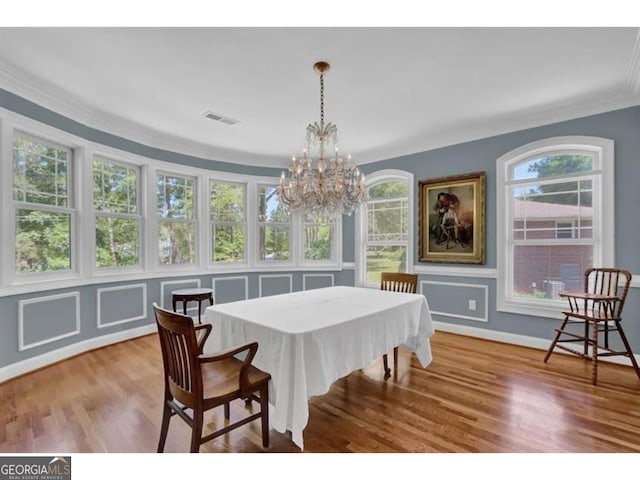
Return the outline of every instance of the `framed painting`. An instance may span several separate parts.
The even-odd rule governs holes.
[[[425,262],[479,264],[485,264],[485,194],[486,172],[476,172],[467,174],[419,181],[419,262]]]

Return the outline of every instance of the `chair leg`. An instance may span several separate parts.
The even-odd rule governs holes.
[[[388,367],[388,357],[386,353],[384,354],[383,355],[383,360],[384,378],[386,379],[390,377],[391,373],[390,369]]]
[[[268,449],[269,445],[269,412],[268,389],[268,384],[266,381],[260,389],[260,399],[261,417],[262,437],[263,447]]]
[[[171,408],[167,405],[167,401],[165,398],[164,404],[162,421],[160,435],[157,451],[158,453],[162,453],[164,450],[170,420],[171,416]]]
[[[640,379],[640,369],[633,353],[631,349],[626,336],[620,322],[616,320],[616,326],[617,328],[626,350],[629,355],[632,365],[638,378]]]
[[[230,418],[230,407],[229,402],[226,402],[224,405],[224,415],[225,419],[229,420]]]
[[[398,347],[394,347],[393,351],[394,361],[394,370],[396,373],[397,375],[398,369]]]
[[[198,453],[200,448],[201,442],[202,433],[203,425],[203,412],[194,410],[193,415],[191,446],[190,453]]]
[[[547,361],[551,355],[551,354],[556,346],[556,343],[558,343],[558,340],[562,334],[562,331],[569,320],[569,317],[565,316],[563,321],[562,324],[558,330],[556,330],[556,335],[550,345],[546,355],[544,357],[544,363],[547,363]]]
[[[585,320],[584,325],[584,356],[587,357],[588,355],[589,335],[589,322]]]
[[[598,337],[599,331],[597,323],[592,324],[592,343],[593,341],[592,348],[592,384],[595,385],[597,384],[597,374],[598,352]]]

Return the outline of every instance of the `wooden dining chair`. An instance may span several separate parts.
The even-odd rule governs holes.
[[[416,293],[417,291],[418,276],[414,274],[391,272],[382,272],[380,288],[382,290],[409,293]],[[385,378],[389,378],[391,374],[391,371],[388,367],[388,357],[386,353],[383,356],[383,361],[385,376]],[[398,346],[393,348],[394,364],[394,368],[397,373],[398,357]]]
[[[569,309],[562,312],[564,317],[544,358],[545,364],[554,350],[558,348],[590,360],[592,364],[592,384],[597,385],[597,371],[598,357],[624,356],[629,358],[637,376],[640,380],[640,370],[622,326],[622,313],[632,276],[628,270],[609,268],[590,268],[584,272],[584,287],[582,292],[561,292],[560,296],[568,299]],[[610,347],[609,336],[610,332],[617,332],[625,349]],[[566,346],[568,343],[577,343],[582,346],[582,351]]]
[[[165,386],[162,423],[158,448],[159,453],[164,450],[170,420],[173,415],[179,415],[192,429],[190,452],[199,452],[200,445],[256,419],[261,419],[263,447],[268,448],[269,444],[268,385],[270,375],[254,367],[251,363],[258,349],[258,344],[254,342],[224,352],[203,356],[202,349],[213,327],[209,324],[195,325],[190,317],[163,309],[154,303],[153,307],[157,324],[164,368],[164,382]],[[223,405],[225,419],[230,420],[230,401],[250,398],[260,402],[260,411],[207,435],[202,436],[204,412]],[[246,356],[243,361],[236,359],[235,356],[246,351]],[[201,333],[199,341],[196,336],[197,331]],[[254,394],[259,391],[259,397]]]

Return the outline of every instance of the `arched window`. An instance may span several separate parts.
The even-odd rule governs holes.
[[[360,209],[358,225],[360,230],[356,236],[357,276],[359,284],[365,286],[379,286],[381,272],[409,272],[413,270],[413,192],[414,188],[413,175],[407,172],[396,170],[383,170],[367,176],[369,199]]]
[[[557,137],[529,144],[506,154],[497,160],[497,227],[498,279],[497,302],[498,310],[545,316],[557,316],[563,302],[558,294],[563,290],[582,289],[581,279],[585,270],[593,266],[613,266],[614,257],[613,200],[613,141],[594,137]]]

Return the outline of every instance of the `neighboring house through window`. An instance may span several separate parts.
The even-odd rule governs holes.
[[[498,216],[497,250],[498,254],[498,310],[545,316],[557,315],[560,299],[558,293],[566,289],[581,289],[583,272],[593,266],[613,266],[613,141],[591,137],[559,137],[529,144],[505,155],[497,160]]]

